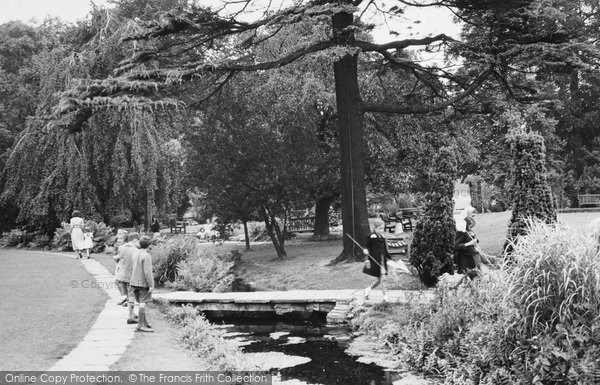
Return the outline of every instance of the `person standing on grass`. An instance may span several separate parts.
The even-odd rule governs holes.
[[[82,252],[85,248],[83,229],[84,227],[84,220],[79,210],[74,210],[72,214],[72,218],[70,220],[70,232],[72,247],[74,251],[78,254],[78,259],[82,259]]]
[[[377,278],[377,280],[371,283],[368,287],[364,289],[364,296],[367,300],[372,289],[380,285],[383,293],[383,301],[387,302],[389,299],[387,295],[387,291],[385,279],[387,275],[387,261],[391,259],[388,249],[386,238],[382,234],[385,224],[383,220],[376,218],[371,224],[372,228],[372,232],[368,237],[366,247],[363,251],[368,257],[368,264],[362,272]]]
[[[152,268],[152,262],[151,255],[146,251],[150,244],[150,239],[146,237],[142,237],[139,242],[141,248],[133,255],[132,262],[132,271],[130,279],[129,294],[129,298],[134,298],[139,304],[139,316],[138,325],[135,331],[146,332],[154,332],[147,320],[146,307],[146,303],[152,302],[152,293],[154,286],[154,280]]]
[[[128,303],[129,315],[127,320],[127,324],[133,324],[138,322],[134,314],[134,298],[128,295],[130,282],[132,271],[132,260],[134,255],[138,252],[139,241],[139,234],[135,232],[131,232],[127,234],[127,242],[119,247],[118,253],[115,257],[115,262],[117,262],[115,277],[115,281],[123,298],[119,303],[120,304]]]

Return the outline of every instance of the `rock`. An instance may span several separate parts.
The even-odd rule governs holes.
[[[399,380],[393,382],[393,385],[431,385],[435,383],[429,381],[429,380],[416,376],[412,374],[407,374],[406,376]]]

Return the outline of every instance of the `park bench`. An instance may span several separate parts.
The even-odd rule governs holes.
[[[314,230],[315,222],[315,216],[309,217],[290,218],[287,228],[287,231],[291,233],[294,232],[311,232]]]
[[[379,215],[381,216],[380,217],[384,222],[384,231],[394,232],[398,218],[394,215],[396,214],[390,214],[383,213]]]
[[[389,214],[384,213],[380,214],[380,218],[384,221],[384,231],[394,232],[397,224],[401,224],[403,232],[413,232],[415,222],[419,219],[421,212],[420,208],[407,208],[405,209],[401,209],[395,213]]]
[[[596,206],[600,205],[600,194],[579,194],[578,197],[579,207],[586,206]]]
[[[170,233],[174,233],[172,234],[179,233],[186,233],[186,222],[182,221],[171,221],[170,224]]]

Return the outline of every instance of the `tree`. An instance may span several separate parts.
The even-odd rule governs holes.
[[[207,202],[212,210],[222,219],[247,221],[257,214],[265,224],[267,231],[280,258],[286,257],[287,221],[294,209],[303,209],[309,205],[313,192],[322,184],[320,178],[315,178],[319,169],[328,169],[317,135],[317,123],[319,116],[314,108],[315,88],[319,89],[319,84],[309,76],[292,75],[287,70],[270,72],[268,76],[259,74],[246,74],[238,75],[235,82],[224,86],[220,97],[221,101],[207,108],[197,126],[192,128],[188,134],[190,148],[189,173],[194,177],[190,182],[205,193]]]
[[[96,81],[65,95],[61,110],[63,115],[57,125],[68,128],[75,128],[92,114],[94,107],[106,101],[105,97],[132,93],[142,96],[136,105],[149,107],[167,103],[177,105],[170,97],[181,84],[197,84],[201,78],[205,93],[195,94],[193,104],[214,95],[234,73],[242,71],[261,71],[284,66],[310,55],[326,55],[333,63],[334,69],[341,165],[342,193],[342,212],[344,231],[356,239],[365,239],[368,232],[364,170],[363,117],[366,113],[417,114],[443,110],[451,106],[457,108],[491,77],[504,87],[508,75],[519,61],[529,60],[528,65],[536,64],[530,60],[544,51],[543,58],[549,60],[569,39],[557,33],[559,26],[548,23],[539,28],[529,22],[545,15],[541,0],[482,1],[442,0],[429,4],[420,4],[399,0],[387,8],[378,1],[330,1],[326,0],[302,1],[287,8],[262,8],[263,13],[249,21],[244,11],[251,1],[231,1],[242,8],[228,14],[206,8],[192,6],[164,14],[151,23],[144,24],[146,30],[133,36],[139,48],[131,60],[127,61],[118,72],[119,77]],[[406,39],[378,45],[364,38],[362,32],[370,28],[356,16],[362,14],[361,5],[385,11],[389,14],[401,14],[404,6],[427,6],[434,5],[452,7],[469,28],[468,34],[476,44],[460,44],[445,34],[416,39]],[[430,89],[431,97],[427,99],[411,99],[412,93],[395,103],[377,102],[363,100],[357,80],[359,55],[371,54],[395,64],[411,75],[416,89]],[[325,31],[321,39],[309,39],[293,50],[283,50],[276,59],[262,60],[246,50],[248,46],[276,37],[284,26],[309,21]],[[424,67],[398,53],[409,48],[446,45],[451,43],[457,45],[455,52],[466,59],[463,72],[453,73],[438,67]],[[348,259],[356,250],[352,240],[345,238],[343,251],[338,260]],[[236,47],[231,44],[235,36],[245,37],[245,44]],[[576,60],[579,50],[568,49],[569,59]],[[123,105],[122,100],[117,97],[113,104]],[[539,42],[534,51],[530,47]],[[528,83],[523,81],[523,90]]]
[[[431,190],[426,195],[423,219],[418,222],[414,232],[411,249],[410,262],[417,269],[421,281],[429,286],[434,285],[441,274],[454,272],[453,260],[456,225],[453,217],[454,207],[453,199],[454,189],[454,182],[456,178],[456,164],[455,149],[446,147],[441,149],[435,160],[435,165],[429,177],[431,186]]]
[[[456,48],[464,51],[459,55],[467,57],[478,57],[482,52],[494,58],[505,70],[495,72],[496,84],[489,82],[477,93],[478,105],[468,109],[479,116],[479,125],[492,128],[480,131],[479,138],[483,146],[480,174],[486,181],[506,190],[511,182],[507,172],[510,168],[510,153],[504,139],[510,128],[510,115],[516,110],[528,110],[528,126],[534,129],[544,137],[546,148],[546,165],[555,191],[569,190],[571,204],[576,203],[575,181],[579,179],[584,167],[591,159],[585,155],[588,145],[592,143],[597,134],[594,123],[597,113],[595,92],[598,74],[598,58],[600,54],[597,44],[591,43],[598,40],[599,6],[597,1],[575,0],[532,1],[526,6],[514,6],[511,15],[510,4],[502,13],[464,9],[473,23],[465,24],[464,38],[465,44]],[[485,32],[482,25],[487,25],[491,31]],[[504,50],[512,44],[516,49]]]
[[[554,201],[551,190],[546,181],[545,152],[544,139],[538,134],[531,132],[517,132],[511,139],[514,163],[512,169],[513,173],[512,206],[512,214],[508,230],[507,241],[504,248],[505,252],[509,253],[513,250],[513,245],[517,240],[518,236],[526,235],[527,229],[527,219],[537,219],[548,224],[555,223],[557,219]]]
[[[149,220],[148,203],[154,194],[162,195],[162,207],[166,208],[178,200],[178,189],[180,164],[171,170],[173,156],[168,142],[173,131],[170,126],[182,123],[169,119],[169,113],[150,114],[142,110],[114,111],[100,111],[74,131],[55,130],[51,117],[53,110],[58,105],[57,92],[62,92],[73,78],[106,77],[123,57],[124,47],[117,43],[128,26],[127,22],[97,9],[92,21],[58,32],[58,40],[65,44],[46,47],[33,57],[28,72],[38,77],[39,87],[36,94],[35,114],[29,117],[13,146],[2,176],[3,183],[2,202],[15,202],[19,209],[19,220],[33,228],[52,233],[62,220],[66,220],[75,208],[107,222],[115,215],[126,213],[134,220],[140,221],[143,216]]]

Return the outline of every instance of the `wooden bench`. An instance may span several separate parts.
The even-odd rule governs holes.
[[[287,231],[291,233],[294,232],[311,232],[314,230],[315,222],[315,217],[314,216],[310,217],[290,218],[287,228]]]
[[[384,221],[384,231],[388,231],[392,233],[395,231],[396,224],[398,220],[398,218],[394,215],[389,215],[385,213],[381,213],[383,214],[380,214],[380,218]]]
[[[170,233],[186,233],[186,222],[182,221],[172,221],[170,224]]]
[[[412,232],[414,228],[415,222],[418,221],[419,217],[421,214],[421,208],[408,208],[406,209],[400,209],[397,213],[388,214],[384,213],[380,214],[380,218],[384,221],[384,231],[388,231],[394,233],[397,224],[401,224],[403,232]]]
[[[579,194],[578,197],[579,207],[586,206],[596,206],[600,205],[600,194]]]
[[[406,233],[404,234],[398,234],[386,236],[388,251],[390,255],[398,255],[407,259],[410,255],[410,250],[412,239],[412,233]]]

